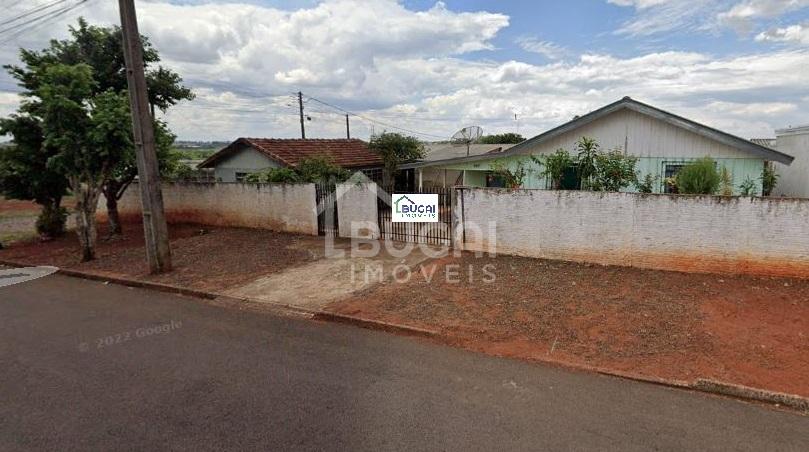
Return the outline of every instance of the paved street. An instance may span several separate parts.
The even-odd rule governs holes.
[[[83,450],[242,449],[393,450],[507,450],[512,449],[639,450],[665,449],[803,450],[809,442],[809,417],[718,397],[480,355],[419,340],[345,326],[246,312],[214,306],[192,299],[53,275],[0,289],[0,450],[79,449]]]

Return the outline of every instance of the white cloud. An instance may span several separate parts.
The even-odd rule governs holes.
[[[752,30],[755,20],[777,17],[785,13],[793,11],[809,6],[809,0],[746,0],[735,5],[727,11],[719,14],[718,18],[721,23],[730,26],[738,31],[746,33]]]
[[[729,27],[742,34],[748,34],[758,21],[775,18],[787,13],[809,6],[809,0],[641,0],[607,0],[609,3],[625,7],[632,7],[637,11],[632,19],[621,26],[617,33],[638,36],[643,36],[676,30],[695,30],[714,32]]]
[[[298,136],[297,102],[289,96],[297,90],[386,123],[444,138],[462,126],[480,124],[489,132],[515,131],[514,113],[520,117],[520,133],[535,134],[627,95],[743,136],[770,135],[775,127],[801,122],[801,109],[809,108],[809,100],[805,100],[805,68],[809,66],[809,51],[797,49],[721,58],[698,52],[660,52],[624,58],[601,52],[554,60],[544,65],[517,61],[463,60],[467,52],[491,48],[493,38],[508,25],[508,17],[490,12],[453,12],[440,3],[425,11],[412,11],[392,0],[332,0],[293,12],[247,4],[213,4],[173,5],[158,0],[138,3],[141,31],[150,37],[169,67],[179,72],[199,97],[170,109],[166,119],[181,139],[226,139],[241,136]],[[344,137],[344,117],[327,107],[310,100],[304,107],[313,120],[307,123],[307,137]],[[20,41],[27,48],[42,48],[54,30],[64,36],[67,24],[75,18],[68,18]],[[84,11],[91,23],[117,23],[115,2],[97,2],[98,7]],[[354,117],[351,123],[352,135],[362,137],[386,127]],[[671,0],[613,0],[650,12]],[[17,99],[0,94],[0,113],[10,111]],[[525,38],[525,44],[551,44],[543,40]],[[0,51],[3,61],[12,61],[12,54]]]
[[[796,24],[785,27],[776,28],[759,33],[756,37],[756,41],[763,42],[781,42],[800,45],[809,45],[809,22],[801,24]]]
[[[761,119],[768,116],[775,116],[796,111],[798,108],[797,104],[786,102],[748,102],[750,103],[716,101],[706,105],[706,108],[714,112],[730,116],[736,116]]]
[[[523,50],[542,55],[550,59],[558,59],[563,57],[567,53],[566,49],[549,41],[543,41],[536,37],[526,37],[517,38],[516,42]]]

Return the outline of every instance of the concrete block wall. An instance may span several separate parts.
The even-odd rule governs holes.
[[[379,239],[377,192],[378,186],[374,183],[362,183],[349,182],[341,184],[336,186],[336,195],[338,207],[338,222],[339,236],[347,238],[374,239]]]
[[[171,223],[196,223],[217,226],[227,226],[258,228],[312,235],[318,234],[315,184],[278,185],[227,183],[206,184],[202,183],[163,183],[163,196],[167,219]],[[138,184],[133,184],[126,192],[119,204],[119,210],[122,218],[141,218],[141,205]],[[99,204],[99,212],[104,213],[105,202],[102,197]]]
[[[489,251],[492,246],[500,253],[563,260],[692,272],[742,273],[781,276],[809,277],[809,200],[805,199],[654,195],[568,191],[524,190],[511,191],[491,189],[458,188],[453,206],[456,222],[453,239],[456,247],[474,251]]]

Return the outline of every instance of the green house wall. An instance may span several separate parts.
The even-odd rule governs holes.
[[[532,189],[544,189],[549,188],[549,183],[542,174],[542,165],[538,165],[529,156],[515,156],[503,158],[473,162],[439,167],[442,169],[466,171],[464,182],[466,186],[481,187],[486,187],[486,174],[491,171],[494,162],[501,162],[511,170],[516,170],[521,162],[526,170],[526,176],[524,181],[523,188]],[[761,182],[761,176],[764,166],[764,160],[756,158],[717,158],[717,168],[725,167],[731,172],[734,189],[734,194],[739,194],[739,186],[748,178],[756,183],[755,194],[760,195],[762,191]],[[696,160],[695,158],[659,157],[640,157],[636,165],[636,172],[641,180],[648,174],[657,175],[658,179],[655,193],[663,192],[664,163],[675,164],[686,163]],[[623,190],[627,192],[635,192],[637,188],[633,186]]]

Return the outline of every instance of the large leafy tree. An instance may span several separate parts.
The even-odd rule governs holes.
[[[20,54],[21,65],[4,66],[24,90],[22,95],[29,97],[41,86],[44,69],[54,65],[71,65],[83,64],[89,67],[93,82],[88,88],[90,98],[109,92],[119,93],[127,89],[126,71],[122,47],[122,35],[119,27],[101,27],[89,25],[84,19],[79,19],[77,26],[70,28],[70,38],[63,40],[52,40],[47,48],[40,51],[21,49]],[[146,72],[149,100],[154,118],[155,109],[166,110],[180,101],[193,99],[193,93],[183,85],[179,75],[161,66],[154,67],[160,60],[157,50],[153,48],[146,37],[141,37],[143,45],[143,56]],[[117,203],[136,176],[135,150],[130,139],[121,141],[120,157],[102,184],[102,191],[105,196],[109,213],[111,234],[121,234],[121,227],[118,218]],[[172,171],[177,162],[171,156],[170,148],[174,137],[163,122],[156,121],[155,132],[159,164],[163,173]],[[131,135],[131,119],[127,118],[114,125],[119,133]]]
[[[42,101],[42,118],[43,146],[54,151],[55,155],[49,160],[48,165],[59,170],[66,175],[71,190],[76,198],[76,225],[82,252],[82,261],[92,260],[95,256],[96,232],[95,214],[102,185],[109,176],[122,151],[122,145],[129,138],[126,133],[120,133],[111,123],[121,118],[122,103],[116,99],[122,95],[109,91],[93,96],[95,84],[90,66],[82,64],[74,65],[55,64],[44,66],[38,75],[39,83],[33,94]]]
[[[423,143],[414,137],[406,136],[396,133],[383,132],[382,134],[371,137],[369,148],[380,154],[383,161],[384,170],[383,173],[383,185],[388,186],[393,183],[395,172],[400,164],[411,161],[425,158],[425,148]]]

